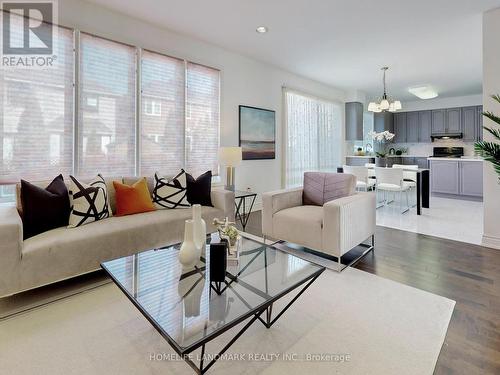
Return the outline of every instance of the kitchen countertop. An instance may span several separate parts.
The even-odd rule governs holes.
[[[406,155],[387,155],[386,157],[405,157],[422,158],[428,158],[428,156],[420,156],[410,155],[404,154]],[[366,155],[362,156],[356,155],[349,155],[345,157],[354,158],[374,158],[377,156],[375,155]]]
[[[472,161],[483,162],[484,160],[485,159],[474,157],[466,157],[456,158],[438,157],[429,157],[426,159],[431,160],[437,160],[456,161]]]

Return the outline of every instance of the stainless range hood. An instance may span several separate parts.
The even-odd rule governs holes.
[[[441,134],[435,134],[431,135],[431,139],[432,141],[442,139],[444,140],[449,139],[462,139],[463,137],[463,133],[443,133]]]

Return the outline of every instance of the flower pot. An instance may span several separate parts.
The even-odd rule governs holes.
[[[387,163],[388,161],[386,157],[376,157],[376,166],[379,167],[387,167]]]

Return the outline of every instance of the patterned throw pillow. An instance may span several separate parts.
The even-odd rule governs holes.
[[[69,192],[71,207],[71,211],[68,228],[73,228],[110,217],[112,214],[109,204],[106,184],[102,176],[100,174],[93,180],[87,184],[81,182],[71,175],[70,188]]]
[[[187,191],[186,172],[182,169],[181,172],[171,179],[163,178],[159,177],[157,173],[155,175],[155,186],[153,192],[153,203],[157,209],[162,209],[187,208],[191,207],[187,199]]]

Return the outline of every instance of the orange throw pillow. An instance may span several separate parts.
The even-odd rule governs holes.
[[[136,182],[131,186],[115,181],[113,183],[116,193],[116,216],[122,216],[139,213],[153,211],[155,210],[148,188],[146,178],[142,178]]]

